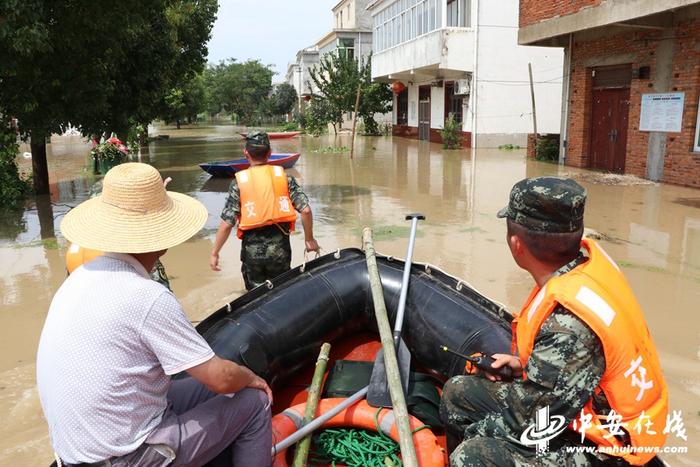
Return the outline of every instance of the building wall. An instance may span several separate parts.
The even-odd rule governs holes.
[[[497,2],[482,1],[479,13],[477,83],[477,133],[479,137],[478,145],[494,146],[507,143],[525,144],[527,134],[533,132],[531,95],[529,82],[528,63],[532,63],[536,103],[538,133],[559,133],[561,124],[561,101],[563,74],[563,48],[517,46],[518,0],[501,0]],[[492,135],[485,138],[481,135]]]
[[[522,0],[520,3],[520,26],[523,27],[546,19],[568,15],[589,7],[600,5],[605,0]]]
[[[418,107],[419,89],[417,85],[408,85],[408,125],[417,128],[418,124]]]
[[[685,100],[681,133],[657,133],[665,142],[662,182],[700,187],[700,153],[693,152],[700,91],[700,15],[697,11],[690,14],[681,15],[683,19],[672,28],[654,31],[647,30],[635,31],[615,29],[606,32],[592,31],[575,37],[572,53],[571,89],[566,163],[574,166],[589,167],[589,142],[591,123],[592,68],[598,66],[631,63],[633,68],[651,66],[650,79],[633,79],[631,85],[625,172],[642,177],[648,177],[648,159],[650,155],[650,132],[639,132],[639,124],[642,94],[658,92],[685,92]],[[664,42],[672,42],[670,47]],[[667,63],[671,66],[659,65]]]
[[[319,47],[319,56],[322,57],[326,54],[333,52],[338,49],[338,39],[343,38],[354,39],[355,57],[367,57],[372,51],[372,32],[346,31],[339,30],[335,32],[331,40]]]

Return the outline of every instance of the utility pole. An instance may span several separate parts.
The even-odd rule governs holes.
[[[298,106],[298,112],[300,116],[302,112],[302,92],[303,88],[302,77],[303,73],[302,69],[302,65],[300,62],[298,65],[297,71],[299,78]]]
[[[537,158],[538,152],[538,135],[537,126],[536,111],[535,98],[533,78],[532,69],[531,63],[528,63],[529,77],[530,83],[530,87],[532,106],[532,114],[534,134],[534,142],[535,158]]]

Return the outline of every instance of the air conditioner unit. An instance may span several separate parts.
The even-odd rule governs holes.
[[[455,80],[454,90],[454,94],[457,95],[465,95],[470,94],[470,80],[468,79],[461,79],[456,81]]]

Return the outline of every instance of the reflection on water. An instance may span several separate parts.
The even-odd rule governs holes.
[[[504,243],[506,225],[494,215],[507,201],[510,187],[522,177],[585,172],[526,160],[522,151],[480,150],[475,157],[469,150],[443,151],[438,145],[399,138],[381,137],[357,138],[354,161],[345,154],[314,153],[315,149],[330,146],[349,146],[350,136],[305,137],[272,141],[274,152],[302,152],[302,157],[291,171],[309,196],[314,212],[316,237],[325,251],[360,245],[359,231],[365,224],[375,227],[378,251],[403,258],[408,230],[403,214],[418,211],[427,215],[416,244],[415,261],[432,263],[517,310],[532,285],[532,279],[515,265]],[[621,265],[645,310],[651,331],[658,346],[670,387],[672,408],[683,411],[689,443],[671,439],[669,445],[690,445],[690,455],[665,458],[679,462],[700,461],[696,440],[700,439],[700,327],[697,312],[700,299],[700,204],[697,190],[663,185],[613,186],[593,183],[588,175],[582,183],[589,191],[585,225],[605,235],[601,243]],[[52,195],[29,203],[24,211],[0,215],[0,262],[4,268],[0,280],[0,374],[4,382],[0,391],[0,412],[10,416],[0,427],[0,465],[44,465],[51,455],[34,388],[34,360],[38,337],[52,295],[65,277],[64,257],[66,245],[58,229],[61,218],[70,207],[85,199],[97,177],[91,174],[87,144],[78,138],[56,138],[49,147]],[[208,161],[239,158],[244,144],[232,126],[210,126],[193,129],[159,129],[171,137],[152,142],[133,159],[148,162],[173,179],[168,189],[191,194],[205,204],[210,215],[203,231],[190,241],[169,251],[164,260],[173,287],[192,320],[200,320],[231,297],[242,293],[243,285],[239,270],[240,243],[232,238],[222,250],[222,273],[210,272],[207,262],[230,180],[211,178],[196,165]],[[303,236],[298,232],[292,237],[293,265],[302,262]],[[25,170],[32,162],[19,160]]]

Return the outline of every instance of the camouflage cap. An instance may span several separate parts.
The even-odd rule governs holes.
[[[262,131],[254,131],[246,134],[246,147],[263,147],[270,148],[270,142],[269,137],[267,133]]]
[[[535,231],[558,233],[572,232],[576,231],[582,227],[584,210],[587,193],[585,189],[572,179],[555,177],[525,178],[515,184],[511,190],[509,204],[498,212],[497,217],[510,219],[516,223]]]

